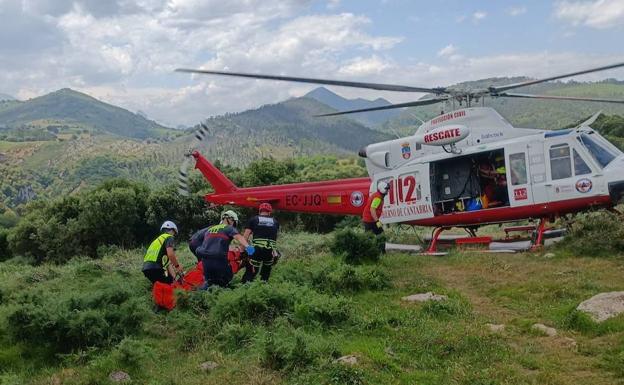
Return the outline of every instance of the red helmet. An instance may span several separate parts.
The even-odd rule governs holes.
[[[259,206],[259,211],[265,211],[271,213],[273,209],[271,204],[264,202],[266,203],[261,203]]]

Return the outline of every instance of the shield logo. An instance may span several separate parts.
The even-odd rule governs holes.
[[[351,204],[355,207],[359,207],[363,205],[364,201],[362,192],[358,191],[353,191],[355,192],[352,192],[350,199]]]
[[[406,142],[401,145],[401,149],[402,157],[405,159],[409,159],[411,156],[411,151],[410,144]]]
[[[592,190],[592,181],[586,178],[582,179],[578,180],[575,185],[577,191],[581,193],[586,193]]]

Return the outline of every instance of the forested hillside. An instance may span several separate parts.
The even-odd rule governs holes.
[[[314,100],[300,98],[240,113],[210,118],[205,122],[210,132],[202,143],[196,143],[191,130],[183,131],[159,128],[148,138],[122,137],[113,132],[119,127],[134,127],[132,122],[121,123],[126,116],[147,122],[144,118],[124,110],[120,119],[110,117],[109,122],[98,128],[81,129],[70,125],[41,125],[50,123],[50,119],[38,121],[37,125],[0,131],[10,137],[0,143],[0,167],[3,177],[0,181],[0,202],[12,208],[36,198],[46,198],[62,194],[73,193],[97,184],[108,178],[121,177],[141,181],[153,186],[173,180],[188,148],[197,148],[211,160],[220,160],[223,164],[241,167],[255,160],[270,156],[277,159],[324,154],[352,155],[367,144],[388,139],[388,135],[368,128],[347,118],[333,119],[316,117],[312,115],[329,111],[327,107]],[[51,99],[58,103],[58,117],[63,112],[88,117],[94,108],[108,113],[109,108],[121,110],[69,90],[63,90],[26,103],[10,102],[4,114],[0,114],[0,124],[11,124],[1,118],[22,116],[49,115],[52,108]],[[128,136],[148,133],[146,126],[139,126],[139,130],[132,134],[133,129],[124,130]],[[88,108],[82,109],[86,102]]]
[[[58,138],[76,137],[88,134],[105,134],[118,136],[124,138],[144,139],[172,135],[172,130],[164,127],[139,115],[118,107],[97,100],[88,95],[66,88],[24,102],[12,101],[0,103],[0,138],[11,140],[46,140]]]

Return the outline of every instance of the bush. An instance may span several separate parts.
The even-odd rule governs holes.
[[[358,264],[365,262],[374,262],[378,261],[386,239],[382,236],[376,236],[369,232],[358,232],[348,228],[336,232],[330,248],[334,254],[343,256],[347,263]]]
[[[302,261],[287,261],[276,273],[276,279],[280,279],[304,285],[308,285],[319,291],[328,293],[343,292],[357,292],[365,290],[378,290],[386,288],[390,286],[390,280],[380,269],[375,266],[354,266],[346,264],[340,261],[330,260],[318,260],[306,264]]]
[[[220,347],[227,352],[234,352],[246,347],[251,344],[255,332],[258,326],[250,323],[241,324],[235,323],[227,323],[222,326],[216,339]]]
[[[589,256],[599,256],[616,254],[624,252],[624,225],[619,217],[611,212],[603,210],[595,212],[591,212],[577,215],[566,236],[565,241],[561,243],[561,247],[563,247],[574,253]]]
[[[333,364],[328,371],[328,376],[329,384],[334,385],[364,385],[364,379],[363,372],[361,369],[342,364]]]
[[[287,317],[300,324],[313,324],[334,325],[348,320],[350,316],[350,306],[346,299],[318,293],[308,288],[286,283],[276,283],[269,285],[262,282],[254,282],[232,290],[219,292],[210,313],[216,324],[249,322],[268,325],[278,318]]]
[[[67,296],[61,296],[55,293],[45,293],[37,292],[26,295],[7,317],[7,330],[13,341],[25,343],[35,346],[44,346],[55,352],[67,352],[92,346],[97,347],[106,346],[119,341],[125,337],[139,333],[149,314],[144,302],[120,280],[107,287],[81,292],[73,292]]]
[[[296,300],[302,296],[301,292],[302,288],[289,284],[284,284],[268,285],[261,282],[255,282],[240,287],[233,290],[221,292],[215,302],[211,312],[217,322],[225,322],[229,321],[234,322],[254,321],[256,323],[269,323],[279,316],[291,313],[294,308]]]
[[[260,355],[260,364],[264,367],[275,370],[279,370],[286,369],[290,370],[304,368],[308,366],[313,365],[322,357],[330,357],[335,354],[336,350],[333,346],[318,336],[305,333],[301,328],[293,329],[291,325],[284,324],[279,326],[273,331],[266,331],[260,334],[254,346]]]
[[[310,296],[306,302],[306,300],[298,302],[295,306],[294,311],[296,320],[305,325],[309,325],[317,323],[324,325],[333,325],[343,323],[351,318],[349,303],[345,298],[339,297],[330,297],[323,295]]]
[[[154,357],[154,353],[152,349],[143,342],[141,341],[130,338],[125,338],[118,344],[112,354],[112,357],[121,367],[129,369],[136,369],[141,367],[143,363]]]

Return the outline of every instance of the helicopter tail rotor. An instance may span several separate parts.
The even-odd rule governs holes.
[[[185,154],[185,158],[183,162],[180,167],[178,175],[178,193],[181,195],[186,197],[190,195],[188,180],[188,167],[191,160],[189,156]]]
[[[199,129],[194,133],[194,137],[196,141],[187,151],[184,155],[184,159],[179,169],[178,174],[178,193],[184,197],[190,196],[189,179],[188,181],[189,171],[189,166],[192,160],[192,153],[195,148],[202,142],[209,133],[209,129],[204,123],[200,123]]]

